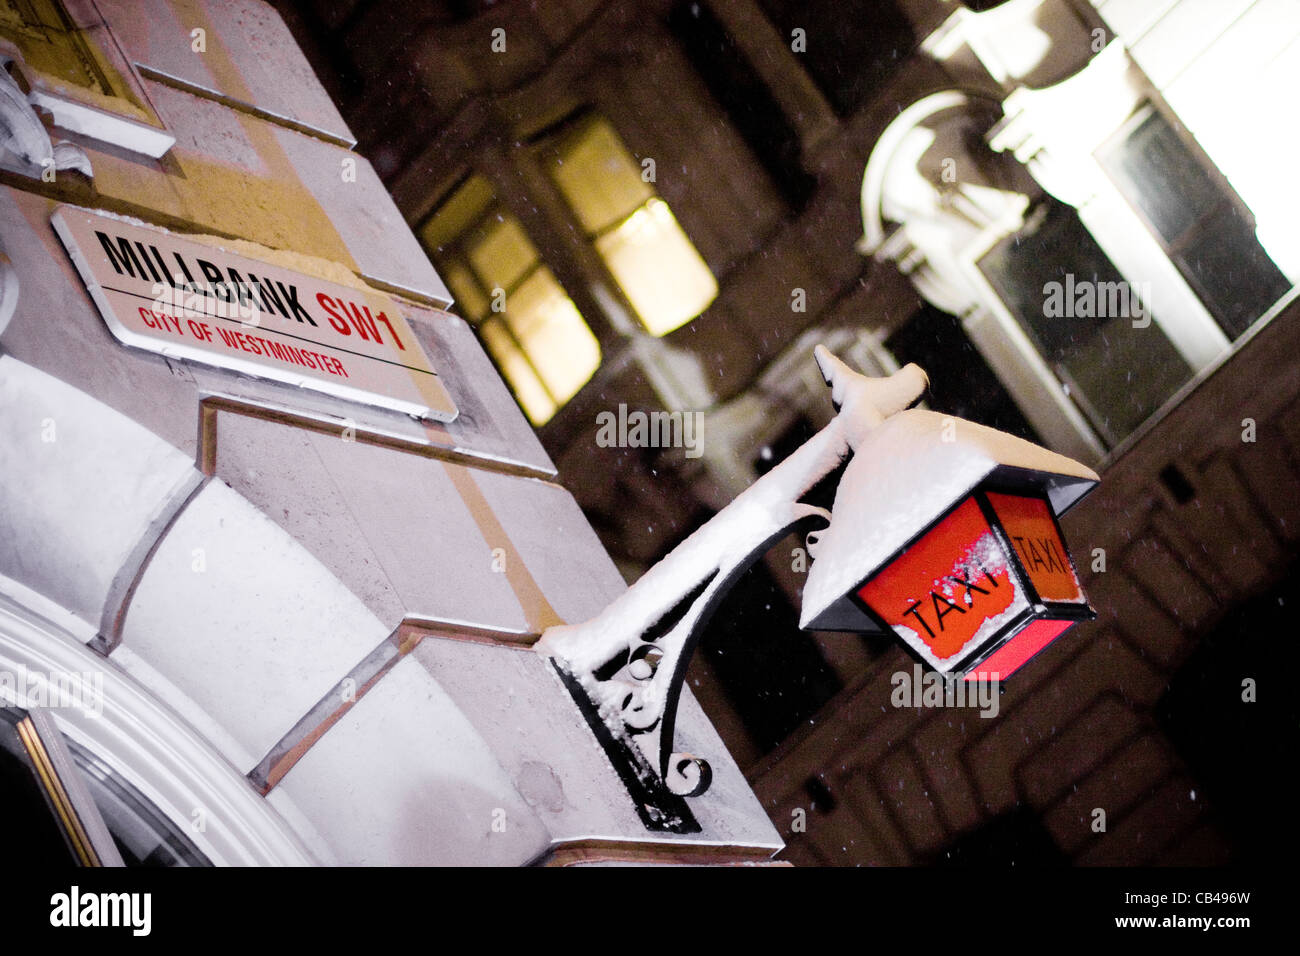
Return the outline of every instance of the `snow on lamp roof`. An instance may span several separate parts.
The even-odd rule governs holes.
[[[1096,473],[1078,462],[996,429],[924,409],[909,409],[888,417],[861,441],[838,486],[829,528],[820,533],[802,599],[801,627],[819,629],[874,629],[845,596],[995,472],[1011,481],[1041,489],[1058,515],[1068,509],[1100,480]]]

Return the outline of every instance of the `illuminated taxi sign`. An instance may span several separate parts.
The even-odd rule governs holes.
[[[953,676],[1006,678],[1075,622],[1095,616],[1087,603],[1049,503],[1037,494],[981,490],[965,498],[859,586],[851,597],[884,630],[892,631],[916,657],[940,673]]]

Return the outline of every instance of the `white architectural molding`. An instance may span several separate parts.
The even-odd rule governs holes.
[[[1092,158],[1092,152],[1121,126],[1145,98],[1144,84],[1121,45],[1112,43],[1090,61],[1087,67],[1055,86],[1034,90],[1021,86],[1003,101],[1004,118],[990,130],[986,140],[995,152],[1011,152],[1049,193],[1077,208],[1110,185]]]
[[[322,862],[267,801],[212,746],[117,667],[50,622],[0,596],[0,670],[37,676],[52,683],[90,674],[103,679],[97,708],[62,707],[51,710],[61,731],[96,754],[181,829],[209,860],[218,865],[310,865]],[[196,826],[196,811],[202,811],[202,828]]]
[[[1028,420],[1053,447],[1083,461],[1098,462],[1105,449],[1048,366],[977,267],[978,259],[998,242],[1022,228],[1031,197],[997,182],[968,181],[964,171],[981,166],[972,156],[960,155],[941,158],[954,164],[954,177],[941,185],[925,166],[935,166],[938,137],[946,122],[966,122],[981,103],[963,91],[951,90],[929,95],[903,110],[882,134],[866,165],[861,196],[865,232],[858,251],[894,264],[926,301],[943,311],[961,318],[966,332],[1010,392]],[[1024,187],[1032,187],[1031,176],[1025,176]]]
[[[17,273],[11,261],[5,253],[1,242],[0,244],[0,335],[4,332],[12,318],[16,309],[20,287]]]
[[[1078,209],[1080,218],[1124,278],[1150,287],[1147,304],[1167,337],[1194,370],[1205,368],[1229,347],[1227,337],[1094,157],[1098,149],[1136,123],[1152,94],[1148,83],[1120,43],[1111,43],[1081,71],[1052,87],[1035,90],[1019,88],[1003,101],[1004,117],[985,137],[992,150],[1011,153],[1049,194]]]
[[[1082,66],[1091,51],[1086,41],[1090,38],[1088,26],[1067,0],[1010,0],[980,13],[960,6],[922,42],[922,50],[940,62],[960,61],[963,49],[968,49],[987,75],[1006,90],[1023,85],[1034,87],[1052,84]],[[1079,61],[1062,62],[1062,51],[1085,50]]]
[[[76,170],[89,178],[93,176],[90,160],[82,149],[68,142],[53,142],[29,98],[5,68],[16,59],[0,50],[0,147],[15,155],[21,161],[19,171],[38,179],[49,170]]]
[[[885,178],[896,151],[910,131],[945,110],[966,108],[972,101],[966,93],[956,90],[946,90],[927,96],[904,109],[889,125],[877,141],[865,170],[861,190],[861,207],[865,233],[858,245],[858,250],[865,255],[874,255],[885,239],[883,209]]]

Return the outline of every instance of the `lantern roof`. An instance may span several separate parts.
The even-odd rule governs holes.
[[[1099,482],[1098,474],[1083,464],[1005,432],[925,409],[908,409],[890,416],[860,441],[838,487],[829,528],[822,532],[815,546],[815,558],[804,587],[800,627],[833,630],[877,630],[876,626],[845,596],[979,486],[993,477],[1004,485],[1045,495],[1055,515],[1063,514]]]

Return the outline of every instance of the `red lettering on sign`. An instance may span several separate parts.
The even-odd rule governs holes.
[[[172,332],[178,335],[183,335],[179,318],[167,314],[154,311],[140,306],[139,312],[143,321],[147,326],[156,330]]]
[[[346,321],[335,310],[336,300],[322,292],[317,294],[316,298],[318,303],[327,313],[331,327],[344,336],[351,334],[351,330]]]

